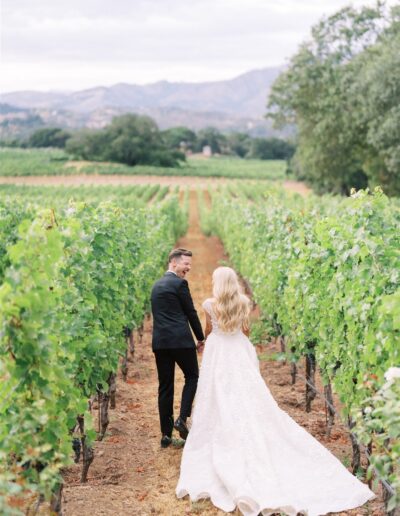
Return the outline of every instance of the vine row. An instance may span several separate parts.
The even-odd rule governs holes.
[[[87,470],[93,457],[92,442],[96,437],[88,402],[93,395],[108,396],[119,362],[126,349],[126,340],[134,329],[139,327],[148,308],[151,285],[165,265],[167,253],[186,226],[186,219],[174,195],[155,206],[144,208],[122,208],[112,203],[72,202],[56,209],[27,206],[22,202],[0,202],[0,231],[10,236],[1,247],[0,330],[0,512],[6,515],[21,514],[21,508],[38,498],[53,499],[53,509],[57,509],[58,501],[54,496],[62,487],[61,470],[72,461],[72,443],[77,454],[83,453],[84,467],[81,480],[86,481]]]
[[[348,198],[301,196],[264,188],[264,195],[258,194],[251,203],[243,199],[233,198],[222,190],[213,195],[211,211],[202,206],[202,226],[205,231],[219,234],[234,266],[250,283],[255,299],[262,311],[262,323],[268,335],[280,338],[284,357],[292,363],[293,381],[296,374],[296,362],[305,356],[307,373],[306,392],[306,408],[310,411],[312,399],[316,396],[314,377],[318,366],[325,386],[325,395],[332,399],[330,388],[331,384],[341,401],[343,415],[349,422],[353,435],[371,451],[368,475],[374,474],[392,488],[388,502],[388,512],[400,503],[400,322],[399,317],[400,295],[400,209],[379,190],[355,192]],[[353,470],[361,468],[359,460],[353,460]]]

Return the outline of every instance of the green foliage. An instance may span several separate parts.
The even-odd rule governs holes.
[[[42,175],[53,175],[68,174],[68,170],[66,170],[65,166],[69,156],[62,150],[56,149],[31,149],[9,148],[0,148],[0,158],[1,162],[0,173],[1,176],[19,176]]]
[[[356,414],[356,430],[361,441],[366,445],[372,444],[375,452],[371,459],[371,463],[368,474],[372,475],[373,470],[377,471],[379,479],[389,481],[396,493],[390,500],[388,506],[389,512],[400,504],[400,383],[400,368],[390,368],[385,376],[395,371],[397,376],[387,380],[377,391],[373,375],[366,375],[365,383],[371,387],[371,396],[364,399],[362,405],[362,410]],[[397,303],[400,303],[399,292],[397,298]]]
[[[69,132],[59,128],[43,128],[37,130],[30,135],[27,146],[30,147],[48,147],[65,148],[66,142],[71,136]]]
[[[5,489],[0,496],[0,506],[7,506],[7,494],[11,493],[15,496],[29,489],[34,490],[37,482],[42,488],[47,497],[59,479],[58,472],[61,466],[68,463],[68,431],[72,426],[73,417],[85,410],[79,391],[74,385],[68,369],[64,371],[63,362],[64,350],[60,347],[58,337],[58,324],[61,320],[59,311],[63,290],[56,282],[63,251],[62,237],[55,227],[52,213],[44,212],[31,224],[28,220],[20,225],[20,240],[9,249],[11,264],[0,290],[0,315],[1,338],[0,353],[4,395],[1,405],[0,478]]]
[[[173,149],[183,151],[189,150],[193,150],[195,146],[197,137],[195,132],[185,127],[174,127],[162,131],[162,137],[166,145],[169,149]]]
[[[293,156],[295,149],[294,145],[284,140],[277,138],[271,138],[267,139],[261,138],[255,138],[251,140],[250,147],[246,156],[247,157],[252,159],[273,160],[289,159]]]
[[[18,113],[13,117],[5,117],[0,122],[0,131],[1,139],[5,141],[19,141],[23,145],[26,140],[33,131],[46,125],[44,121],[38,114],[27,113],[20,117]]]
[[[179,170],[180,175],[190,176],[213,177],[221,177],[245,179],[270,179],[268,180],[283,179],[285,176],[285,170],[286,166],[284,161],[280,160],[267,160],[269,161],[246,159],[244,160],[232,157],[218,157],[207,159],[188,159],[188,165]]]
[[[231,157],[222,157],[206,159],[190,158],[179,167],[175,169],[152,166],[138,165],[134,167],[115,163],[88,162],[84,163],[80,162],[78,166],[68,160],[68,155],[61,150],[49,149],[22,149],[0,148],[0,158],[1,162],[0,175],[5,176],[65,175],[87,174],[136,175],[169,176],[173,175],[182,176],[223,177],[257,179],[283,179],[285,175],[285,162],[281,160],[269,160],[265,161],[249,159],[243,160]]]
[[[384,185],[387,192],[394,195],[400,192],[400,70],[400,12],[398,21],[392,25],[391,29],[379,42],[362,53],[357,60],[358,75],[353,87],[353,92],[358,101],[358,108],[355,117],[357,121],[357,126],[365,128],[364,135],[367,145],[363,145],[362,157],[363,161],[363,167],[371,185]]]
[[[141,198],[147,190],[154,187],[150,184],[143,185],[123,186],[83,185],[66,187],[54,186],[37,186],[5,184],[0,186],[0,205],[5,204],[5,208],[2,213],[7,214],[11,217],[14,216],[13,212],[17,206],[26,211],[29,209],[35,213],[38,205],[43,205],[54,209],[67,206],[69,201],[73,201],[77,202],[81,201],[96,205],[101,202],[110,201],[124,208],[142,208],[145,204]]]
[[[229,149],[230,153],[235,154],[242,158],[248,156],[251,146],[252,142],[254,141],[248,134],[242,133],[233,133],[226,136],[227,141],[227,145]],[[256,156],[251,156],[252,158],[261,159],[263,158],[256,158]]]
[[[151,285],[163,270],[168,252],[184,228],[186,222],[175,195],[151,208],[123,207],[107,202],[101,203],[65,202],[58,206],[57,213],[52,209],[38,210],[37,206],[26,214],[21,213],[22,198],[16,205],[16,215],[0,218],[0,229],[11,229],[13,234],[0,257],[4,272],[0,289],[0,376],[2,380],[0,410],[0,506],[2,514],[12,513],[9,504],[16,498],[23,498],[29,491],[41,493],[48,497],[60,479],[60,469],[70,462],[72,432],[78,415],[85,413],[88,397],[99,389],[106,389],[110,373],[116,371],[119,358],[125,347],[124,328],[134,328],[140,325],[148,308]],[[3,216],[15,209],[6,199],[0,202]],[[88,440],[93,436],[90,415],[86,413],[86,430]],[[53,201],[51,194],[45,201],[43,192],[40,205],[51,205]]]
[[[208,127],[199,131],[197,134],[197,138],[195,150],[198,152],[202,151],[204,146],[210,146],[212,153],[216,153],[220,154],[224,152],[227,142],[226,136],[216,129],[212,127]]]
[[[0,202],[0,284],[2,283],[5,269],[11,264],[7,252],[7,248],[12,245],[15,244],[18,238],[18,225],[25,219],[32,219],[36,211],[36,207],[22,199],[8,197]]]
[[[380,412],[385,435],[390,437],[390,448],[394,453],[387,454],[388,443],[384,445],[379,432],[371,433],[372,426],[363,417],[365,402],[384,384],[384,374],[389,368],[400,364],[399,302],[400,270],[400,213],[398,205],[392,202],[378,189],[372,194],[366,191],[353,192],[351,198],[311,197],[303,198],[283,191],[263,189],[261,196],[252,196],[252,204],[242,196],[228,199],[225,192],[213,194],[211,214],[205,213],[208,226],[221,237],[232,262],[242,276],[249,280],[256,301],[260,306],[265,328],[270,335],[286,337],[289,360],[298,360],[309,352],[312,345],[324,380],[332,383],[342,403],[345,415],[357,419],[356,433],[367,443],[371,441],[376,445],[374,456],[378,464],[383,456],[386,463],[381,477],[391,481],[399,470],[397,450],[399,446],[399,397],[393,393],[393,405],[397,410],[397,417],[388,416],[384,410]],[[372,373],[376,381],[372,390],[369,378]]]
[[[79,158],[100,161],[107,161],[123,163],[132,166],[140,164],[167,167],[173,167],[178,165],[179,161],[184,161],[184,155],[178,151],[168,149],[156,124],[150,117],[131,114],[126,114],[113,119],[112,123],[102,130],[92,131],[87,130],[77,133],[67,142],[66,150]]]
[[[303,44],[297,54],[292,58],[289,68],[277,79],[271,90],[268,116],[272,118],[276,125],[296,124],[298,131],[298,146],[294,158],[293,169],[299,178],[308,179],[319,192],[331,191],[348,194],[352,187],[363,188],[369,183],[373,186],[379,183],[390,196],[399,193],[399,140],[398,135],[399,75],[398,57],[400,53],[400,11],[394,7],[389,14],[384,4],[380,3],[374,8],[364,7],[359,10],[347,7],[316,25],[312,31],[312,40]]]

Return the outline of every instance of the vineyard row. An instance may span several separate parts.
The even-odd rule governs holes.
[[[255,299],[262,311],[263,330],[270,336],[280,337],[282,344],[282,357],[291,362],[294,381],[296,362],[305,356],[307,373],[306,405],[309,411],[316,393],[313,377],[318,366],[325,386],[325,395],[331,399],[331,384],[340,399],[344,416],[348,421],[355,437],[371,451],[369,475],[373,472],[391,488],[388,511],[400,503],[400,296],[400,209],[377,189],[374,193],[360,191],[347,198],[301,196],[273,189],[269,190],[240,191],[231,189],[212,193],[212,206],[209,211],[200,197],[203,230],[220,236],[234,266],[250,283]],[[355,470],[361,467],[356,452],[352,463]]]
[[[93,456],[91,442],[96,438],[88,402],[94,395],[109,396],[119,362],[126,350],[126,337],[139,327],[148,308],[151,285],[165,267],[167,253],[178,237],[186,228],[186,216],[174,195],[155,205],[144,208],[121,207],[109,202],[99,203],[56,201],[49,195],[38,204],[28,205],[17,197],[0,200],[0,321],[0,513],[6,515],[19,514],[32,497],[35,502],[42,496],[49,500],[61,487],[61,469],[71,462],[72,442],[79,455],[81,447],[84,461],[83,481]],[[106,431],[103,426],[99,438]]]

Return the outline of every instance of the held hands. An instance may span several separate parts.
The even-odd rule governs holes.
[[[196,348],[199,353],[201,353],[204,349],[205,342],[204,340],[202,341],[197,341],[197,343]]]

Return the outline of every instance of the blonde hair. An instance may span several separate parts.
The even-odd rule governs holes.
[[[246,330],[249,326],[250,300],[243,293],[236,274],[234,270],[228,267],[219,267],[213,271],[213,295],[215,299],[214,310],[219,327],[224,333],[231,333],[243,326]]]

